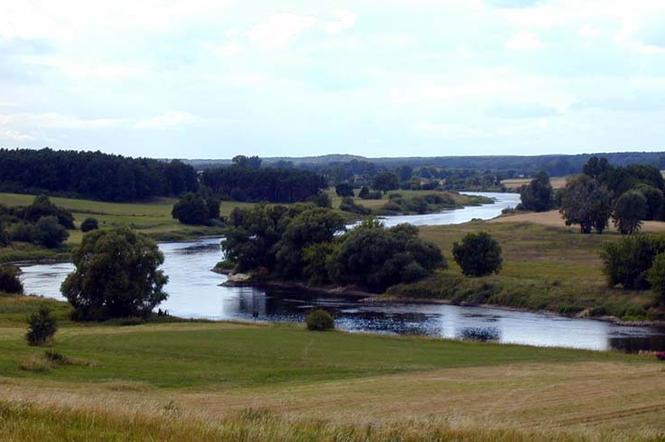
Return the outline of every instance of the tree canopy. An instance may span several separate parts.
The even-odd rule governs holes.
[[[456,262],[461,268],[464,275],[473,276],[484,276],[493,273],[498,273],[502,267],[502,250],[499,244],[492,236],[485,232],[479,232],[477,233],[469,233],[463,238],[461,243],[455,242],[453,246],[453,255]]]
[[[62,293],[75,309],[75,318],[83,320],[102,320],[121,317],[144,317],[150,315],[153,309],[168,297],[163,288],[169,278],[158,268],[164,262],[164,257],[153,240],[126,227],[109,230],[96,230],[85,235],[81,244],[73,253],[73,262],[76,268],[74,272],[68,275],[61,287]]]
[[[143,158],[137,159],[97,152],[57,151],[46,148],[41,150],[23,149],[0,149],[0,190],[24,193],[46,193],[80,197],[109,201],[130,201],[143,200],[157,196],[174,196],[186,191],[195,191],[198,187],[196,172],[192,167],[176,160],[169,162]]]
[[[549,175],[545,172],[540,172],[532,179],[528,185],[524,186],[520,189],[521,203],[524,209],[537,212],[549,211],[552,207],[553,201],[553,191],[550,182]]]

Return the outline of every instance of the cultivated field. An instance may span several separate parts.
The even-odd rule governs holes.
[[[579,231],[579,226],[566,226],[564,220],[558,210],[543,212],[533,212],[512,214],[499,217],[489,221],[491,223],[531,223],[545,226],[561,228],[573,231]],[[653,233],[665,232],[665,222],[659,221],[643,221],[641,230],[642,232]],[[608,232],[616,232],[616,229],[610,220],[608,228]]]
[[[401,440],[480,440],[505,441],[532,440],[646,440],[665,431],[665,383],[662,366],[650,357],[595,352],[459,342],[413,337],[391,337],[333,332],[324,333],[308,332],[297,326],[223,323],[177,323],[128,326],[64,324],[51,350],[67,357],[68,363],[44,365],[43,349],[29,347],[23,342],[24,326],[17,313],[25,314],[40,302],[4,296],[0,300],[0,432],[6,440],[101,440],[155,439],[160,440]],[[58,314],[64,319],[67,307],[61,306]]]
[[[500,182],[509,189],[514,190],[519,189],[521,186],[529,184],[532,179],[530,178],[516,178],[512,179],[505,179]],[[566,181],[568,177],[551,177],[550,182],[553,188],[557,189],[565,187]]]

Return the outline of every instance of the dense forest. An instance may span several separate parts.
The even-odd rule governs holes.
[[[261,160],[257,157],[236,156],[230,166],[204,170],[201,176],[201,182],[217,195],[224,199],[229,199],[237,201],[263,201],[287,203],[303,201],[316,195],[327,186],[326,180],[320,175],[310,171],[288,168],[261,167]]]
[[[263,158],[263,164],[284,166],[289,164],[294,167],[316,170],[333,167],[337,165],[347,165],[352,168],[373,168],[377,170],[390,170],[405,166],[416,168],[432,167],[437,169],[504,172],[510,176],[531,175],[544,170],[551,176],[561,176],[580,173],[585,163],[594,155],[607,158],[612,166],[625,166],[633,164],[650,164],[660,168],[665,168],[665,152],[619,152],[610,153],[565,155],[561,154],[532,156],[457,156],[423,157],[375,158],[350,155],[328,155],[301,158],[289,157]],[[231,160],[185,160],[199,170],[229,164]]]
[[[141,158],[137,159],[97,152],[59,151],[46,148],[41,150],[21,149],[0,149],[0,190],[23,193],[45,193],[88,198],[109,201],[131,201],[144,200],[158,196],[178,195],[184,192],[197,190],[198,185],[196,172],[193,167],[176,160],[168,162],[152,159]]]

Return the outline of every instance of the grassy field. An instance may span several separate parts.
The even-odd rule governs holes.
[[[473,222],[461,225],[421,227],[421,237],[432,241],[442,249],[451,267],[426,280],[405,286],[395,286],[388,291],[392,295],[419,298],[444,299],[459,303],[481,304],[485,303],[537,310],[546,310],[568,314],[581,314],[595,316],[611,315],[628,320],[656,319],[663,316],[661,309],[653,307],[656,298],[650,291],[638,292],[607,288],[599,254],[604,242],[619,240],[620,235],[611,232],[601,235],[581,235],[577,230],[525,222]],[[452,258],[452,245],[466,234],[485,230],[498,240],[503,250],[504,265],[500,274],[479,278],[464,278]]]
[[[416,337],[395,337],[332,332],[324,333],[308,332],[297,326],[224,323],[178,323],[119,326],[92,324],[77,325],[66,321],[67,306],[50,301],[64,322],[50,351],[66,356],[65,363],[45,363],[44,348],[29,347],[23,342],[24,328],[22,317],[43,301],[37,298],[19,298],[0,295],[0,432],[4,440],[473,440],[502,441],[545,440],[649,440],[665,431],[665,382],[662,365],[650,357],[597,352],[449,341]]]

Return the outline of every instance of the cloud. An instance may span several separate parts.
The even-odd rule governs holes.
[[[149,118],[138,120],[134,125],[135,128],[142,129],[168,129],[186,126],[196,125],[201,123],[205,120],[199,117],[187,112],[171,111]]]
[[[507,49],[521,51],[525,51],[541,49],[545,46],[543,44],[536,35],[530,32],[523,31],[514,34],[506,41],[505,46]]]
[[[489,115],[501,118],[542,118],[560,115],[561,113],[558,109],[546,105],[526,103],[503,103],[497,105],[491,106],[488,112]]]
[[[97,129],[117,127],[123,123],[124,119],[110,118],[83,118],[55,113],[15,113],[13,114],[0,114],[0,126],[9,126],[26,127],[38,129],[44,128],[53,129]]]
[[[487,3],[492,6],[503,8],[526,8],[531,7],[538,4],[544,0],[487,0]]]

